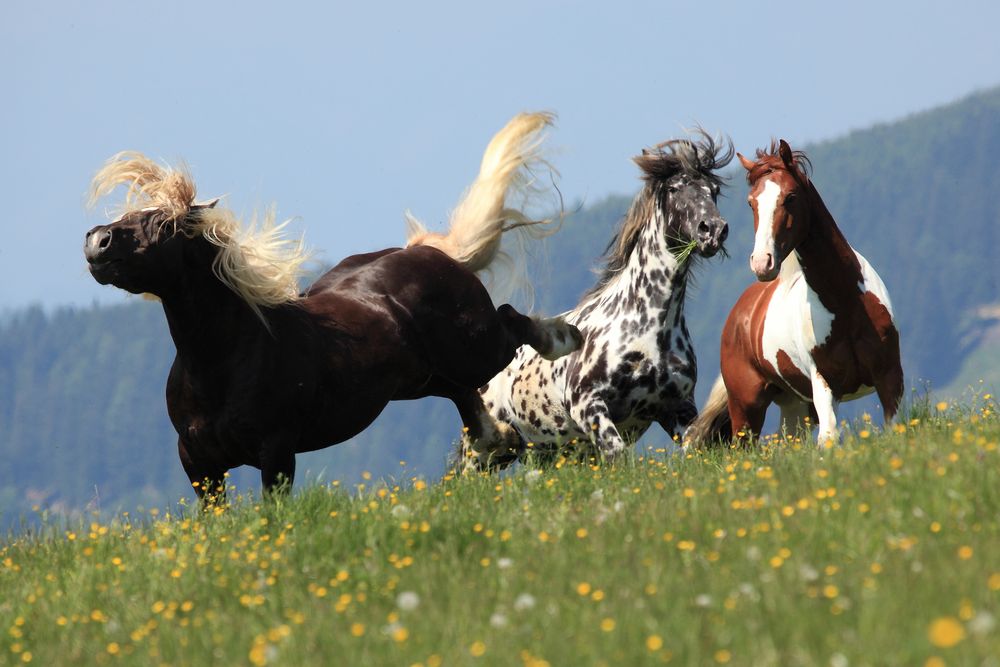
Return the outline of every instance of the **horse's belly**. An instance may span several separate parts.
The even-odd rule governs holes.
[[[847,394],[840,395],[837,399],[843,402],[849,401],[869,395],[875,391],[874,387],[862,385],[854,392]]]
[[[495,420],[504,422],[514,427],[525,442],[540,442],[574,438],[580,435],[570,415],[557,385],[565,370],[565,362],[561,360],[553,362],[543,359],[532,351],[524,351],[523,347],[514,362],[507,369],[490,381],[482,395],[487,410]]]

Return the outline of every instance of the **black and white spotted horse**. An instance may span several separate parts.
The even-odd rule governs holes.
[[[695,257],[711,257],[721,250],[729,230],[715,203],[723,181],[716,172],[733,158],[732,142],[718,142],[702,131],[697,138],[667,141],[634,158],[645,182],[607,250],[602,278],[564,318],[578,327],[585,340],[582,349],[556,360],[546,360],[529,347],[522,347],[509,366],[480,390],[486,410],[478,427],[463,436],[460,455],[464,470],[500,469],[531,450],[544,459],[572,442],[592,445],[603,457],[614,457],[643,434],[654,420],[670,435],[693,420],[697,412],[692,398],[696,379],[696,359],[684,316],[685,289]]]

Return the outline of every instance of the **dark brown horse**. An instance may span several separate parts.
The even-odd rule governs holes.
[[[487,268],[499,251],[500,235],[516,226],[539,225],[505,202],[531,187],[526,175],[538,156],[541,133],[551,120],[548,114],[521,114],[505,127],[488,146],[479,176],[451,217],[448,235],[429,233],[416,223],[407,249],[394,248],[347,258],[299,295],[296,282],[304,255],[300,244],[281,237],[281,225],[243,227],[233,214],[210,203],[194,204],[195,186],[186,172],[161,167],[138,154],[116,155],[94,178],[94,199],[128,183],[127,211],[115,222],[94,228],[86,234],[85,253],[94,279],[136,293],[151,293],[161,300],[177,353],[167,381],[167,408],[177,433],[180,461],[201,499],[224,490],[224,472],[241,464],[260,468],[265,491],[293,481],[296,454],[343,442],[368,426],[390,401],[435,395],[452,399],[469,429],[478,428],[483,407],[477,390],[510,362],[518,348],[525,343],[554,358],[579,347],[579,332],[560,320],[536,320],[520,314],[507,304],[497,308],[473,270]]]
[[[886,288],[875,270],[845,239],[808,175],[808,159],[800,152],[793,152],[784,140],[766,151],[758,151],[755,163],[740,155],[750,189],[748,202],[754,212],[755,242],[749,265],[759,281],[746,289],[725,322],[721,342],[721,377],[713,388],[707,404],[687,434],[688,441],[697,442],[716,436],[759,435],[767,408],[773,402],[779,404],[785,426],[794,430],[808,415],[818,422],[820,445],[839,439],[836,404],[877,391],[887,421],[895,415],[904,389],[898,337]]]

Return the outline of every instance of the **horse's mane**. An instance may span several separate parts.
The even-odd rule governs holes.
[[[780,142],[772,138],[768,149],[756,149],[756,162],[746,175],[748,185],[753,185],[759,178],[773,170],[788,170],[781,157],[779,151]],[[793,163],[796,173],[791,174],[804,183],[808,182],[812,169],[811,161],[803,151],[793,149],[792,153]]]
[[[189,236],[200,235],[220,249],[213,263],[213,271],[220,280],[242,298],[266,325],[261,309],[295,301],[299,298],[299,279],[303,272],[303,265],[309,258],[301,239],[290,239],[283,236],[287,221],[277,225],[273,208],[266,211],[261,222],[255,217],[249,225],[243,224],[235,213],[228,209],[195,203],[196,187],[185,165],[177,168],[160,165],[138,152],[125,151],[114,155],[95,176],[91,186],[90,205],[122,184],[127,185],[124,204],[119,211],[121,215],[153,207],[164,212],[164,224],[172,224]]]
[[[642,231],[652,218],[656,210],[662,203],[667,182],[675,176],[683,173],[694,179],[704,180],[716,187],[721,187],[725,180],[715,172],[725,167],[735,155],[731,140],[716,139],[699,127],[694,131],[701,140],[680,139],[663,142],[633,158],[642,171],[644,185],[633,201],[621,225],[607,246],[603,261],[604,266],[597,284],[584,296],[590,296],[600,292],[624,269]]]

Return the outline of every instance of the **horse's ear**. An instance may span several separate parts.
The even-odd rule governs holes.
[[[740,162],[745,169],[745,170],[750,171],[753,167],[755,163],[744,156],[740,153],[737,153],[737,156]]]
[[[779,143],[779,154],[786,168],[792,169],[795,163],[792,151],[787,142],[782,138]]]
[[[191,209],[208,209],[215,208],[221,199],[217,197],[205,202],[196,202],[191,205]]]

